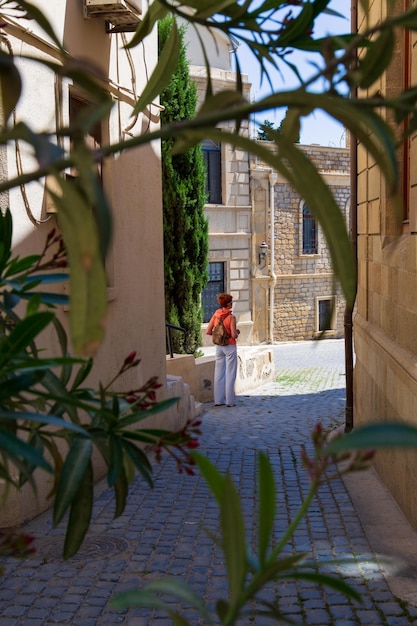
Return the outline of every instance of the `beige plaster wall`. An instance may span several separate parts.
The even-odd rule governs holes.
[[[114,232],[111,251],[106,261],[108,280],[108,313],[106,321],[106,337],[96,356],[94,369],[88,383],[95,386],[99,380],[107,383],[131,350],[136,350],[141,362],[121,383],[127,390],[139,386],[154,375],[165,385],[158,395],[162,398],[171,392],[166,389],[162,219],[160,156],[159,142],[155,142],[148,146],[119,154],[107,161],[104,170],[104,186],[113,208]],[[133,49],[129,55],[122,49],[122,35],[107,34],[104,19],[83,19],[82,2],[37,0],[36,4],[46,12],[72,55],[88,61],[111,79],[115,105],[107,127],[102,130],[106,137],[116,140],[139,134],[159,126],[158,102],[132,123],[131,108],[136,92],[143,89],[147,75],[151,72],[157,58],[156,32],[147,37],[143,47]],[[54,88],[54,77],[49,71],[17,59],[23,75],[23,96],[17,111],[18,118],[27,121],[39,130],[54,131],[57,111],[64,124],[68,124],[69,81],[63,81],[61,98]],[[59,216],[45,213],[45,193],[42,185],[27,185],[28,206],[24,203],[19,189],[11,191],[8,198],[14,221],[14,250],[20,256],[38,252],[43,245],[47,232],[59,222]],[[19,523],[38,513],[49,505],[45,497],[51,486],[51,482],[43,473],[39,478],[38,501],[26,490],[0,511],[0,526]],[[45,36],[40,31],[35,39],[31,35],[32,23],[22,22],[22,32],[15,28],[9,38],[16,56],[22,51],[54,58],[54,53]],[[160,427],[178,426],[178,414],[174,409],[154,417],[153,425]],[[2,164],[2,176],[15,176],[15,145],[10,145]],[[51,329],[45,334],[43,347],[51,353],[58,353],[56,337]],[[23,168],[31,168],[31,157],[21,144]],[[67,312],[60,311],[61,320],[67,325]],[[97,478],[102,474],[103,468],[99,462],[96,467]],[[32,220],[28,219],[28,207]]]
[[[210,33],[204,28],[198,25],[190,29],[186,23],[187,31],[186,30],[187,47],[187,55],[194,65],[203,68],[205,67],[206,61],[201,45],[201,41],[204,41],[205,49],[207,56],[210,60],[211,67],[229,72],[233,69],[231,68],[232,52],[230,42],[227,36],[217,30]]]

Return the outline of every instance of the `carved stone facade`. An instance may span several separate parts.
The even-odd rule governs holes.
[[[257,159],[251,159],[251,168],[253,209],[253,298],[254,342],[259,343],[264,342],[304,340],[313,338],[323,331],[326,337],[343,337],[343,319],[345,304],[340,288],[335,285],[328,248],[320,228],[310,214],[303,200],[293,189],[290,184]],[[347,222],[349,217],[350,181],[349,150],[345,148],[333,148],[311,145],[299,147],[310,157],[330,187]],[[259,246],[264,239],[268,245],[268,253],[266,258],[259,257]]]

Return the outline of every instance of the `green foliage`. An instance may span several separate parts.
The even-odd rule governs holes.
[[[272,137],[270,135],[270,131],[275,129],[274,128],[274,123],[269,120],[264,120],[264,121],[258,129],[257,134],[257,140],[264,141],[272,141]]]
[[[60,194],[50,192],[59,213],[59,224],[65,234],[65,244],[68,252],[70,289],[71,299],[71,336],[75,352],[87,355],[94,354],[104,337],[105,317],[107,302],[107,284],[97,231],[97,224],[91,209],[91,198],[86,197],[80,184],[75,180],[68,181],[64,178],[58,176],[56,179]],[[91,158],[87,153],[80,162],[80,171],[85,173],[80,176],[92,177],[87,174],[90,170]],[[97,184],[96,178],[93,174],[93,184]],[[76,206],[77,210],[72,209]]]
[[[274,125],[270,120],[265,120],[258,129],[256,139],[262,141],[274,141],[275,132],[283,133],[290,138],[292,137],[294,143],[300,143],[300,121],[297,112],[294,116],[291,111],[287,110],[286,114],[276,129],[275,130]]]
[[[201,326],[202,320],[201,293],[207,281],[208,224],[204,214],[206,177],[204,160],[201,145],[196,145],[180,154],[172,155],[174,138],[162,141],[163,214],[164,218],[164,256],[166,320],[170,323],[185,328],[185,333],[173,332],[173,344],[175,352],[194,354],[201,344]],[[184,28],[179,31],[180,46],[178,62],[170,81],[161,94],[161,103],[165,109],[161,114],[162,126],[186,119],[190,119],[195,115],[197,100],[197,87],[190,80],[184,40]],[[163,53],[175,27],[175,22],[170,18],[166,18],[158,23],[159,43]]]
[[[156,402],[156,390],[161,386],[154,377],[138,388],[128,391],[115,391],[112,386],[125,372],[139,364],[135,351],[129,354],[111,382],[95,390],[85,384],[93,365],[93,360],[70,357],[67,353],[67,336],[52,308],[57,304],[67,304],[67,297],[47,291],[36,291],[41,284],[44,288],[69,278],[61,268],[66,266],[66,252],[61,236],[51,231],[41,254],[22,258],[13,257],[11,252],[12,230],[12,215],[7,211],[4,216],[0,212],[0,476],[6,487],[3,492],[2,505],[6,503],[10,489],[19,489],[28,481],[36,492],[34,472],[38,467],[53,476],[51,493],[54,524],[59,524],[68,512],[64,552],[66,559],[79,549],[90,524],[93,498],[93,480],[92,457],[95,448],[101,455],[107,468],[107,481],[115,496],[115,517],[123,512],[132,478],[138,473],[152,486],[152,467],[144,447],[154,451],[158,460],[162,449],[167,449],[175,458],[179,468],[192,473],[193,462],[187,450],[196,446],[195,435],[199,433],[195,424],[189,424],[178,433],[140,427],[141,421],[176,404],[177,398]],[[56,344],[62,351],[61,357],[43,356],[40,334],[53,325],[57,333]],[[4,544],[4,551],[20,546],[20,539],[9,538]]]
[[[300,135],[301,129],[300,118],[297,110],[294,111],[288,108],[284,117],[279,126],[278,131],[284,134],[293,140],[294,143],[300,143]]]

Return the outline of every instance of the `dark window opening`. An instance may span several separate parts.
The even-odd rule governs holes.
[[[302,248],[302,254],[318,254],[317,237],[317,223],[315,218],[309,209],[304,205],[303,212],[302,227],[303,231]]]
[[[332,329],[332,319],[333,309],[332,300],[328,299],[329,300],[321,300],[318,302],[319,310],[319,329],[318,327],[319,332],[327,331]]]
[[[91,112],[91,108],[95,105],[73,93],[69,94],[69,118],[70,126],[75,127],[80,120],[80,117],[87,115]],[[82,141],[90,151],[96,151],[101,149],[103,140],[102,133],[102,126],[101,121],[92,126],[81,137],[77,137],[76,141],[72,140],[71,149],[76,149],[76,142]],[[99,183],[103,189],[104,184],[103,177],[103,161],[99,160],[94,164],[94,168],[98,177]],[[79,174],[78,168],[72,167],[69,174],[66,175],[68,180],[72,180],[76,181]],[[98,221],[98,209],[96,205],[91,205],[91,210],[95,219]],[[101,252],[103,265],[107,264],[105,261],[106,255],[100,238]],[[111,282],[107,276],[108,283]]]
[[[81,115],[87,113],[92,106],[92,104],[82,99],[71,93],[69,100],[69,116],[70,126],[75,125]],[[100,121],[92,127],[88,132],[84,134],[83,139],[87,147],[91,150],[97,150],[101,148],[102,142],[102,129]],[[102,176],[102,163],[101,161],[97,163],[97,170],[100,177]],[[78,172],[71,172],[76,176]]]
[[[202,144],[203,153],[206,166],[206,183],[207,203],[214,204],[222,204],[221,181],[221,149],[220,144],[206,139]]]
[[[204,314],[204,323],[209,322],[214,312],[219,306],[217,299],[218,294],[225,291],[224,262],[210,262],[208,268],[209,280],[202,294],[202,302]]]

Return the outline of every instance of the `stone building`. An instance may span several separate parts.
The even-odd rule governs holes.
[[[209,200],[204,209],[209,222],[209,282],[202,295],[204,311],[203,345],[211,345],[211,339],[205,335],[205,327],[217,306],[216,295],[222,291],[229,291],[234,297],[234,309],[241,332],[239,345],[248,345],[293,340],[309,339],[324,331],[327,336],[343,336],[344,301],[340,291],[334,284],[333,275],[326,243],[308,209],[286,181],[278,179],[277,174],[249,157],[248,153],[225,144],[217,145],[210,141],[204,141],[203,148],[207,164]],[[346,218],[349,205],[349,154],[347,149],[315,146],[303,146],[333,190],[337,201]],[[200,36],[205,42],[211,66],[211,78],[214,92],[224,89],[235,90],[236,76],[232,69],[233,50],[228,39],[220,33],[208,34],[200,30]],[[186,31],[191,76],[198,86],[200,103],[203,99],[206,83],[206,67],[199,40],[193,29]],[[245,99],[250,99],[250,84],[244,74],[243,85]],[[265,240],[269,249],[265,258],[259,249]],[[249,124],[242,123],[242,133],[249,136]],[[271,231],[276,234],[271,241]],[[222,126],[232,128],[230,123]]]
[[[354,375],[354,425],[358,426],[375,422],[405,422],[417,427],[417,206],[416,201],[417,179],[417,133],[413,132],[402,149],[397,151],[404,210],[403,215],[398,216],[388,195],[385,182],[375,161],[362,145],[358,145],[355,155],[356,165],[354,171],[357,185],[357,226],[358,282],[357,312],[354,318],[354,332],[356,359]],[[377,452],[374,462],[375,468],[413,526],[417,531],[417,457],[415,449],[393,448]],[[417,33],[399,33],[393,59],[386,73],[368,89],[370,94],[379,93],[389,96],[417,84]],[[388,6],[381,0],[375,0],[369,7],[368,13],[365,17],[358,2],[359,29],[370,27],[385,15]],[[397,9],[403,11],[406,3],[396,2]]]
[[[251,208],[249,165],[249,156],[247,152],[236,149],[227,144],[216,144],[212,141],[203,141],[203,150],[207,166],[207,183],[208,201],[205,207],[205,213],[209,223],[209,282],[202,295],[204,314],[204,322],[202,330],[203,345],[211,345],[211,338],[205,335],[205,328],[213,313],[218,306],[216,297],[219,292],[226,291],[234,296],[234,310],[241,333],[239,340],[241,345],[249,345],[253,343],[253,323],[251,311]],[[228,39],[219,32],[208,33],[200,28],[199,33],[205,43],[211,66],[211,77],[213,92],[236,89],[236,75],[232,68],[233,50]],[[199,102],[202,102],[206,85],[206,73],[205,60],[202,54],[200,42],[193,29],[188,29],[186,35],[191,78],[196,82],[199,93]],[[250,85],[246,75],[243,75],[243,92],[246,99],[250,99]],[[242,134],[249,136],[249,121],[242,121]],[[224,130],[233,130],[234,122],[228,122],[221,125]]]
[[[319,225],[304,201],[293,189],[290,184],[257,159],[251,158],[251,169],[253,213],[253,275],[252,279],[253,295],[254,343],[310,339],[322,333],[328,337],[343,337],[343,321],[345,302],[339,286],[335,284],[328,247]],[[311,159],[330,188],[347,222],[349,218],[350,180],[349,149],[314,145],[299,146]],[[262,241],[267,244],[262,251]]]

